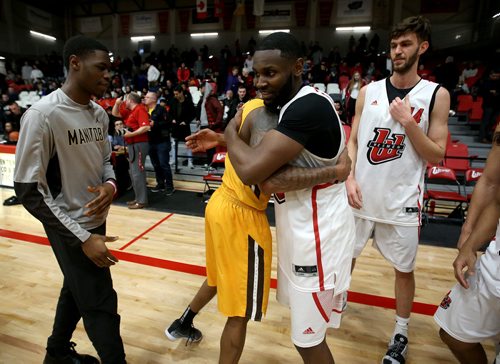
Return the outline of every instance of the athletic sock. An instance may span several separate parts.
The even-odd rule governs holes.
[[[192,311],[190,307],[191,306],[188,306],[180,318],[181,325],[184,327],[188,327],[191,326],[194,318],[197,314],[197,312]]]
[[[408,337],[408,326],[410,319],[411,318],[403,318],[396,315],[396,322],[394,332],[392,337],[393,339],[396,334],[401,334],[405,336],[406,337]],[[392,344],[392,340],[391,338],[391,342]]]

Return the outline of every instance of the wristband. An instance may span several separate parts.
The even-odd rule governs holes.
[[[113,186],[114,190],[113,198],[114,197],[116,196],[118,191],[117,186],[115,181],[111,179],[109,179],[104,182],[107,183]]]

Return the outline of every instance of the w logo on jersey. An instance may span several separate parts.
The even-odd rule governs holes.
[[[401,157],[405,148],[404,140],[405,142],[406,135],[402,134],[391,134],[391,129],[383,128],[374,128],[375,136],[373,140],[369,141],[367,146],[368,148],[367,157],[369,162],[374,165],[380,164],[401,158]]]

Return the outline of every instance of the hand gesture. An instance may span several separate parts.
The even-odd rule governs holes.
[[[361,190],[357,182],[354,178],[348,178],[346,181],[346,186],[348,198],[349,205],[354,208],[359,209],[361,209],[363,204],[362,201],[362,195]]]
[[[465,276],[471,276],[475,274],[475,266],[477,258],[476,252],[464,247],[459,253],[453,264],[455,277],[460,285],[466,289],[469,289],[469,284]],[[464,268],[468,269],[464,272]]]
[[[99,215],[104,214],[111,204],[113,200],[114,193],[115,193],[114,189],[112,185],[108,183],[103,184],[98,186],[90,186],[87,188],[89,192],[94,193],[98,196],[84,206],[89,210],[84,213],[87,216]]]
[[[106,246],[105,242],[109,242],[116,241],[119,237],[110,237],[96,234],[92,234],[82,245],[82,249],[85,255],[96,265],[101,268],[105,268],[115,264],[119,261],[113,254],[112,255]]]
[[[397,96],[390,104],[389,111],[393,119],[400,123],[404,127],[411,122],[415,122],[411,113],[410,96],[406,94],[406,97],[402,100]]]
[[[210,129],[206,128],[199,131],[190,135],[185,138],[186,142],[186,146],[194,152],[204,152],[209,149],[216,147],[219,143],[219,135],[214,131]]]

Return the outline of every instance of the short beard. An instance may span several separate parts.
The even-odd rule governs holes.
[[[418,47],[416,51],[416,52],[407,59],[407,62],[398,68],[395,67],[394,63],[395,62],[391,60],[392,62],[394,73],[403,74],[405,74],[409,72],[409,71],[417,61],[418,59]]]
[[[277,96],[270,104],[266,105],[269,111],[276,113],[276,112],[290,100],[290,98],[293,88],[293,77],[291,73],[290,73],[289,77],[286,82],[279,91],[278,95]]]

